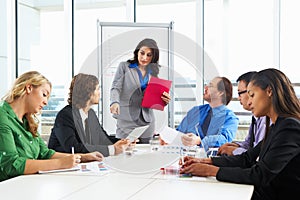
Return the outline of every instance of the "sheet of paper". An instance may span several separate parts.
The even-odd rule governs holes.
[[[132,142],[133,142],[140,137],[145,130],[149,127],[149,125],[145,125],[147,126],[138,127],[133,130],[127,137],[126,139],[129,139],[131,143]]]
[[[170,145],[174,145],[181,146],[183,145],[181,140],[181,136],[184,134],[180,132],[175,129],[171,128],[167,126],[165,126],[159,133],[160,136],[162,140],[163,140]]]
[[[76,167],[68,169],[58,170],[40,171],[39,172],[40,174],[53,173],[58,173],[66,175],[68,174],[72,175],[85,176],[102,176],[106,174],[110,173],[110,170],[106,167],[104,163],[100,161],[92,161],[94,162],[81,163],[76,166]]]
[[[81,172],[91,172],[96,173],[104,171],[107,171],[108,170],[106,166],[105,166],[103,162],[95,161],[91,162],[85,163],[80,163],[79,166]]]

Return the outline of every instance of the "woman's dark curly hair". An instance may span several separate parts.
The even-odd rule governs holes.
[[[87,103],[96,89],[96,88],[99,83],[99,81],[97,77],[93,75],[83,74],[84,73],[80,73],[73,77],[69,90],[68,104],[74,106],[79,109],[87,106]]]
[[[158,64],[159,56],[159,50],[156,41],[152,39],[146,38],[144,40],[140,41],[136,48],[135,47],[134,54],[134,58],[132,59],[127,60],[127,62],[132,63],[138,63],[138,53],[140,49],[141,48],[145,46],[151,49],[153,57],[150,63],[147,67],[149,67],[150,68],[152,72],[151,75],[157,77],[158,73],[159,73],[159,69],[160,65]]]

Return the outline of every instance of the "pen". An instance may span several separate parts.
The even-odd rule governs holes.
[[[183,149],[181,146],[180,152],[181,166],[185,165],[184,164],[184,156]]]
[[[184,164],[184,157],[183,156],[181,157],[182,167]]]
[[[74,156],[74,147],[71,147],[71,151]]]

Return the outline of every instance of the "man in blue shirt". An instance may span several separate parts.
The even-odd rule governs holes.
[[[252,116],[252,121],[249,128],[248,134],[245,139],[244,141],[238,142],[233,142],[227,143],[221,146],[218,150],[218,154],[223,155],[221,154],[232,155],[237,155],[242,153],[255,146],[264,138],[265,134],[266,127],[266,117],[258,117]],[[249,72],[245,73],[238,77],[237,81],[238,85],[238,98],[241,104],[245,110],[250,111],[250,108],[247,102],[248,102],[249,96],[247,92],[247,87],[251,79],[251,78],[256,72],[250,71],[252,72]],[[270,123],[271,122],[267,122],[269,125]]]
[[[223,77],[215,77],[206,87],[205,85],[203,99],[209,103],[207,104],[193,107],[187,114],[182,121],[176,130],[186,134],[184,134],[181,139],[183,144],[187,146],[203,145],[206,150],[213,147],[220,147],[221,145],[232,141],[235,136],[238,126],[239,119],[232,110],[228,109],[227,106],[232,98],[232,84],[227,78]]]

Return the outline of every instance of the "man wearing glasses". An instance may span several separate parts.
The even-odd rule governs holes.
[[[237,155],[242,153],[255,146],[263,139],[265,134],[266,124],[270,124],[271,123],[266,123],[266,117],[261,117],[257,118],[253,116],[252,115],[252,120],[249,128],[248,135],[246,136],[244,141],[240,142],[234,142],[226,143],[219,148],[218,151],[218,155]],[[238,98],[240,102],[244,109],[250,111],[250,108],[247,102],[249,97],[247,93],[247,86],[250,81],[251,78],[256,72],[251,71],[246,73],[239,76],[237,80],[238,86]]]

